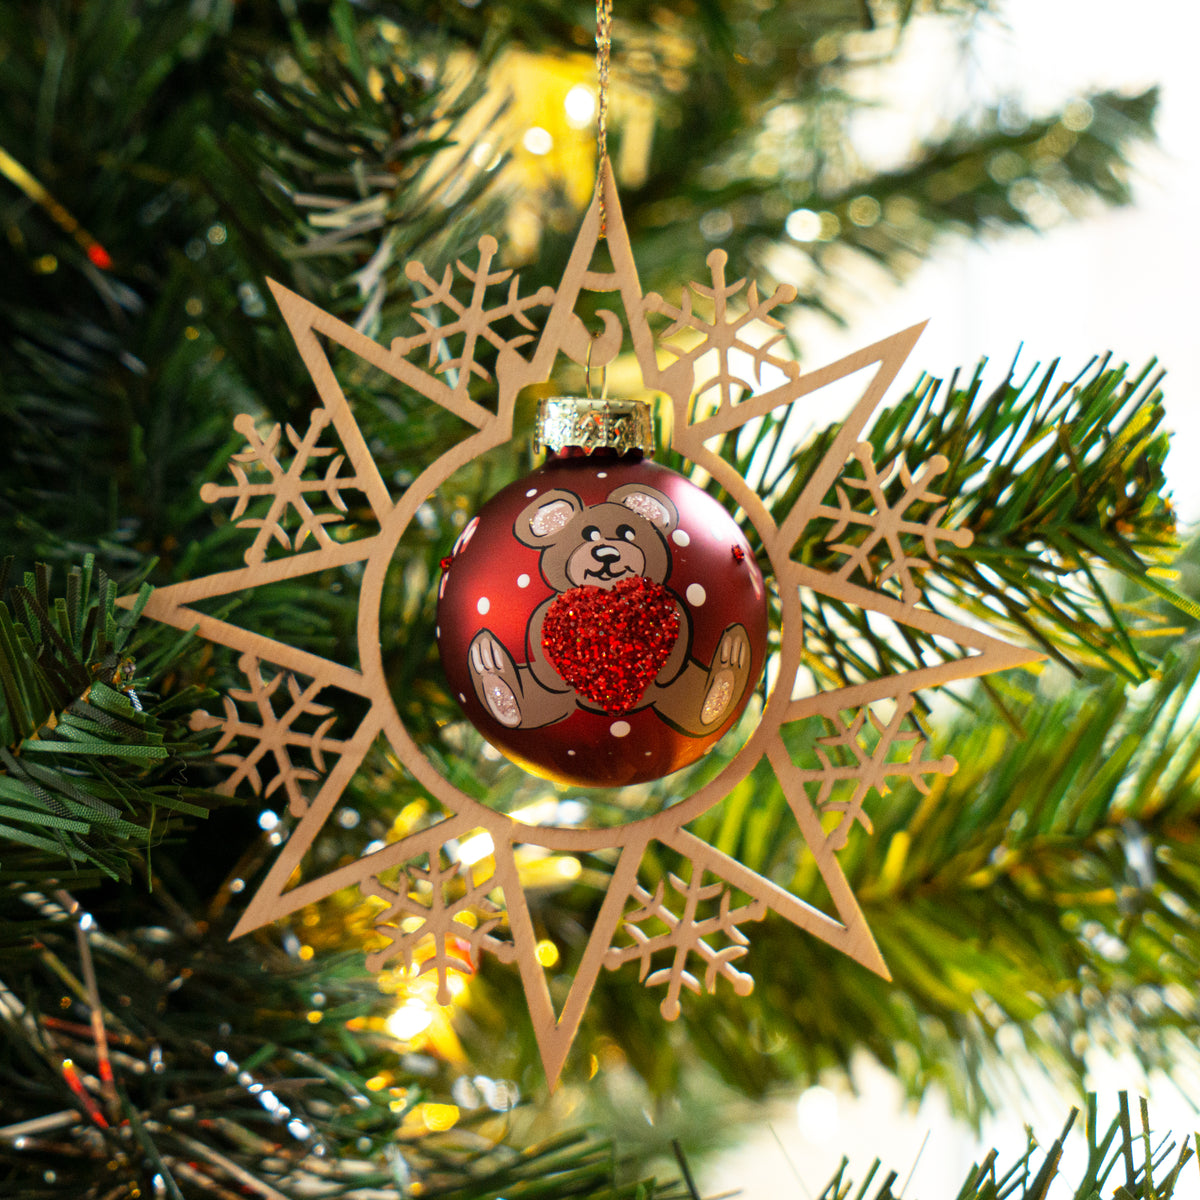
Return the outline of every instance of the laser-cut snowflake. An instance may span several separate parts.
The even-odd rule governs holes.
[[[684,988],[698,994],[702,983],[688,968],[690,956],[697,956],[704,964],[703,986],[711,995],[715,990],[718,976],[727,980],[738,995],[748,995],[753,989],[753,979],[731,965],[746,954],[749,940],[738,927],[742,923],[760,920],[768,910],[764,900],[758,899],[732,910],[731,893],[722,879],[702,886],[703,869],[696,867],[688,884],[671,874],[667,877],[672,889],[684,899],[683,912],[677,915],[665,902],[665,883],[660,879],[653,895],[637,884],[629,894],[639,907],[624,917],[624,928],[634,941],[632,947],[610,947],[605,956],[605,966],[613,970],[630,961],[639,961],[639,980],[649,988],[665,984],[668,990],[659,1008],[665,1018],[672,1021],[681,1013],[680,994]],[[665,951],[671,953],[670,965],[650,971],[653,955]],[[664,933],[646,934],[640,926],[647,922],[657,922],[667,927]],[[700,917],[699,909],[716,898],[719,907],[715,915]],[[728,944],[718,949],[709,943],[715,937],[723,937]]]
[[[902,457],[880,471],[876,467],[870,442],[859,442],[852,453],[863,473],[861,480],[844,473],[836,486],[837,506],[819,504],[814,515],[834,521],[833,528],[824,536],[832,549],[847,557],[837,576],[848,580],[857,570],[867,582],[882,588],[892,579],[899,580],[902,600],[909,605],[920,599],[921,591],[913,572],[927,570],[940,555],[939,540],[964,549],[974,540],[970,530],[961,528],[947,529],[940,527],[949,505],[941,504],[945,497],[928,489],[932,479],[946,470],[949,461],[942,455],[932,456],[914,479]],[[905,517],[911,507],[930,504],[941,505],[922,521]],[[848,496],[846,488],[867,494],[871,502],[870,510],[857,509]],[[906,552],[904,536],[919,538],[926,555],[924,559]],[[872,565],[872,556],[878,554],[881,542],[889,553],[891,562],[880,571]],[[863,536],[858,542],[840,541],[851,525],[863,527]],[[888,490],[895,481],[899,484],[899,497],[889,502]]]
[[[450,972],[476,968],[484,949],[506,963],[513,959],[513,945],[490,935],[501,922],[502,912],[487,895],[496,885],[488,872],[467,867],[465,882],[460,861],[443,867],[441,851],[431,852],[427,870],[411,865],[400,872],[399,891],[388,888],[375,877],[369,877],[360,886],[361,894],[381,900],[389,907],[374,920],[375,931],[386,939],[389,945],[368,955],[368,969],[378,972],[399,956],[407,969],[416,966],[418,975],[436,971],[438,1003],[449,1004],[452,996],[449,984]],[[419,959],[418,951],[426,947],[430,953]]]
[[[744,308],[730,304],[746,285],[746,278],[727,285],[724,272],[729,257],[721,250],[713,250],[707,260],[712,280],[711,288],[693,281],[684,292],[680,307],[671,305],[655,292],[645,298],[645,310],[670,316],[672,324],[657,336],[660,346],[691,369],[709,353],[717,356],[717,374],[695,385],[694,394],[697,399],[718,388],[721,408],[734,404],[734,391],[753,390],[761,384],[763,368],[769,365],[793,380],[801,373],[796,362],[771,353],[785,337],[783,323],[769,315],[774,309],[795,299],[796,288],[782,284],[769,298],[759,301],[756,282],[750,283]],[[712,302],[712,321],[706,320],[694,311],[690,292]],[[751,341],[744,335],[758,323],[774,332],[761,341]],[[737,356],[751,359],[754,374],[749,380],[737,372]],[[689,345],[670,341],[686,331],[700,335]]]
[[[545,286],[531,297],[519,298],[519,277],[510,270],[491,271],[491,264],[499,246],[494,237],[484,236],[478,241],[479,265],[473,269],[460,260],[455,263],[458,273],[473,284],[470,304],[463,305],[453,292],[454,270],[447,266],[440,282],[433,279],[420,262],[408,263],[406,277],[426,288],[429,294],[415,302],[413,316],[424,332],[418,335],[394,338],[391,344],[393,354],[406,359],[414,349],[428,347],[428,366],[437,374],[453,374],[456,381],[451,390],[457,398],[465,398],[472,375],[485,380],[492,379],[490,372],[474,358],[478,341],[481,337],[495,348],[513,351],[533,340],[536,327],[525,313],[532,307],[548,307],[554,300],[554,290]],[[506,338],[494,328],[497,323],[510,316],[531,333]],[[488,289],[509,282],[507,296],[504,303],[488,307]],[[454,316],[449,322],[441,323],[418,310],[436,311],[439,306],[449,309]],[[456,356],[449,348],[450,339],[462,337],[462,348]]]
[[[244,779],[256,794],[270,797],[282,787],[286,795],[291,816],[302,817],[308,806],[303,784],[321,779],[326,770],[325,755],[340,755],[345,748],[342,742],[327,736],[337,717],[332,707],[314,702],[324,685],[316,679],[303,688],[291,672],[278,672],[267,682],[256,657],[245,654],[238,664],[250,684],[246,690],[233,690],[224,697],[224,715],[218,718],[198,709],[189,723],[194,731],[221,728],[221,735],[212,751],[217,762],[235,768],[218,790],[230,795]],[[277,770],[264,791],[259,765],[269,754]],[[275,714],[276,695],[284,682],[291,702],[281,715]],[[253,741],[253,747],[242,754],[225,752],[236,739]],[[258,723],[240,716],[238,703],[257,709]],[[305,717],[319,719],[319,726],[309,733],[296,727]],[[293,750],[305,751],[313,765],[311,769],[296,764]]]
[[[877,515],[864,524],[857,504],[827,502],[856,456],[861,435],[921,331],[915,326],[808,374],[775,353],[778,331],[759,344],[746,333],[751,319],[772,327],[774,309],[795,294],[785,286],[764,302],[751,287],[737,308],[743,282],[725,283],[723,254],[709,255],[713,286],[691,288],[714,305],[711,321],[642,292],[609,165],[601,173],[612,269],[591,268],[600,234],[600,196],[586,215],[559,287],[520,299],[518,277],[492,269],[495,240],[481,239],[477,267],[457,266],[474,287],[467,305],[452,297],[449,272],[437,283],[416,263],[408,276],[430,290],[417,304],[422,332],[385,347],[276,283],[271,287],[321,397],[330,426],[379,525],[378,532],[342,543],[330,539],[317,512],[286,556],[160,589],[150,598],[145,614],[233,648],[256,663],[364,698],[368,709],[315,789],[233,933],[237,937],[352,884],[389,905],[380,927],[392,940],[391,957],[417,954],[407,917],[446,959],[456,937],[480,953],[516,962],[549,1081],[557,1081],[601,968],[640,957],[646,984],[661,977],[676,1000],[691,987],[684,960],[663,976],[645,966],[645,946],[616,945],[628,904],[652,911],[670,927],[677,952],[698,952],[692,917],[672,927],[662,904],[637,881],[652,842],[675,852],[691,869],[687,895],[725,896],[717,921],[731,945],[706,962],[706,980],[725,976],[741,991],[752,981],[729,964],[745,950],[739,925],[760,909],[773,912],[886,977],[888,972],[835,854],[843,826],[867,823],[861,800],[895,776],[908,775],[918,786],[948,765],[923,760],[924,742],[902,727],[913,691],[1029,663],[1041,656],[919,606],[912,572],[935,568],[938,542],[961,536],[939,529],[940,513],[909,531],[903,513],[917,500],[932,501],[927,481],[942,468],[935,460],[898,479],[910,502],[894,504],[865,484]],[[605,829],[530,824],[490,808],[446,779],[407,732],[391,697],[380,651],[379,620],[386,575],[398,543],[429,496],[468,461],[510,440],[517,393],[549,379],[561,354],[579,366],[604,367],[629,343],[633,346],[645,389],[667,396],[673,411],[672,448],[715,480],[755,528],[774,574],[781,616],[773,683],[756,730],[716,776],[656,815]],[[385,485],[332,369],[322,339],[338,344],[468,423],[475,431],[394,497]],[[865,369],[871,378],[789,510],[773,520],[751,485],[705,443]],[[351,564],[361,564],[357,665],[349,666],[206,614],[195,606],[202,601]],[[773,772],[832,902],[828,913],[802,900],[696,836],[686,826],[723,800],[764,761]],[[800,596],[802,589],[922,632],[963,654],[884,677],[814,692],[804,687]],[[446,814],[438,822],[310,879],[300,869],[351,776],[380,737]],[[553,1004],[516,855],[523,846],[543,855],[604,852],[614,862],[609,888],[561,1008]],[[492,840],[487,872],[458,883],[483,919],[470,936],[450,895],[416,913],[423,871],[432,897],[444,847],[479,830]],[[810,521],[830,520],[870,530],[838,572],[821,571],[791,558]],[[818,771],[795,764],[782,738],[784,727],[812,718],[828,720],[834,731],[818,742]],[[875,723],[876,748],[913,748],[905,762],[886,761],[865,748],[863,716],[841,717],[883,699],[895,700],[899,724]],[[626,319],[602,308],[603,333],[593,338],[574,309],[583,292],[616,294]],[[470,399],[468,383],[485,375],[474,358],[481,338],[496,349],[494,409]],[[822,806],[837,813],[832,785],[854,784],[834,837],[822,828]],[[662,342],[647,323],[652,311],[674,319],[666,338],[695,334],[695,342]],[[875,542],[889,547],[892,573],[867,574]],[[928,561],[916,562],[895,537],[921,536]],[[378,877],[394,868],[403,874],[399,890],[384,889]],[[718,357],[717,375],[696,379],[710,351]],[[549,307],[539,333],[531,327],[530,309]],[[729,910],[729,888],[749,898],[743,908]],[[508,284],[503,303],[488,304],[488,290]],[[695,406],[696,397],[716,389],[721,403]],[[734,353],[750,356],[749,379],[739,372]],[[307,495],[292,477],[287,504]],[[870,583],[899,581],[900,597]],[[846,773],[833,752],[850,752]],[[336,509],[338,487],[323,491]],[[423,350],[424,366],[408,358]],[[508,941],[493,936],[505,924]]]
[[[259,436],[252,418],[244,413],[234,419],[234,428],[248,439],[248,449],[233,456],[229,465],[236,482],[232,485],[206,484],[200,489],[201,499],[210,504],[233,497],[236,502],[231,518],[240,528],[256,528],[260,531],[243,557],[247,565],[262,562],[272,539],[288,551],[299,551],[310,535],[320,548],[336,545],[324,527],[341,521],[348,509],[341,492],[359,487],[356,478],[338,476],[345,456],[318,444],[318,437],[329,422],[329,414],[323,408],[313,413],[308,430],[302,439],[289,424],[285,433],[295,452],[290,464],[285,470],[277,456],[281,438],[281,426],[276,424],[265,439]],[[267,515],[260,518],[244,516],[252,499],[270,496],[271,502]],[[332,456],[322,477],[315,479],[304,478],[313,460]],[[313,512],[308,496],[322,496],[336,508],[334,512]],[[284,526],[290,511],[300,520],[295,535],[289,535]],[[268,478],[252,480],[248,474],[256,469]]]
[[[829,846],[836,851],[844,848],[851,828],[857,821],[871,834],[873,827],[863,805],[872,790],[882,797],[890,793],[889,778],[907,778],[923,795],[929,792],[928,775],[952,775],[957,769],[957,762],[949,755],[935,761],[923,758],[928,743],[920,730],[908,724],[915,703],[911,695],[900,695],[891,718],[885,723],[869,705],[857,710],[848,724],[839,712],[828,718],[837,732],[816,739],[815,754],[821,765],[820,769],[800,772],[802,781],[819,784],[814,802],[821,813],[839,813],[839,820],[828,835]],[[839,785],[845,783],[853,784],[849,799],[834,799]],[[828,751],[839,748],[848,751],[849,761],[834,761]],[[864,726],[872,727],[877,735],[873,748],[863,737]],[[908,749],[904,759],[892,758],[893,751]]]

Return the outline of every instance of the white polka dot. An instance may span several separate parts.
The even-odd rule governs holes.
[[[490,609],[490,600],[486,597],[481,597],[477,602],[477,612],[481,615],[486,615]],[[688,595],[689,601],[691,598],[691,590],[689,587]]]
[[[465,703],[466,701],[466,697],[464,693],[460,692],[458,696],[460,702]]]
[[[523,573],[517,578],[517,586],[522,589],[528,587],[530,583],[530,575]]]
[[[597,479],[605,479],[609,476],[607,472],[598,472],[596,476]]]
[[[440,639],[441,633],[440,625],[435,627],[435,636]]]
[[[631,727],[629,723],[624,721],[616,721],[610,727],[610,733],[617,738],[622,738],[628,735],[631,731]]]
[[[537,494],[537,488],[529,489],[525,494],[527,498],[531,498]]]
[[[684,548],[690,544],[690,537],[688,533],[681,529],[676,529],[672,535],[672,541],[677,545]]]
[[[698,583],[692,583],[686,590],[685,595],[688,603],[694,607],[700,607],[706,602],[706,592],[703,586]]]
[[[645,753],[645,757],[651,757],[653,752],[651,751],[646,751]]]
[[[574,756],[576,755],[576,751],[570,748],[567,752],[568,757],[569,756]]]

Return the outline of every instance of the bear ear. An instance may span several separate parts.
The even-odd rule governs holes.
[[[670,534],[678,525],[678,512],[672,501],[663,493],[654,488],[640,484],[628,484],[615,489],[608,497],[608,502],[620,503],[648,521],[664,534]]]
[[[576,494],[561,489],[552,489],[532,500],[522,511],[514,522],[514,533],[518,541],[529,547],[540,549],[556,540],[561,531],[574,516],[584,508],[583,503]]]

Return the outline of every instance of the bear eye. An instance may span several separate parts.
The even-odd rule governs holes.
[[[601,534],[599,528],[593,525],[588,525],[582,531],[582,535],[585,540],[592,541],[600,540]]]
[[[636,531],[630,526],[626,524],[622,524],[617,529],[617,536],[622,539],[631,542],[635,541],[636,537]]]

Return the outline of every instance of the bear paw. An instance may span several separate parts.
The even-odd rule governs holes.
[[[750,663],[750,644],[747,632],[740,624],[726,630],[722,636],[718,652],[710,669],[705,699],[701,711],[701,723],[705,728],[719,723],[741,698],[749,675]]]
[[[513,660],[499,640],[487,630],[482,630],[475,636],[468,650],[471,673],[478,699],[499,723],[511,729],[521,725],[522,716],[519,694],[519,677]]]

